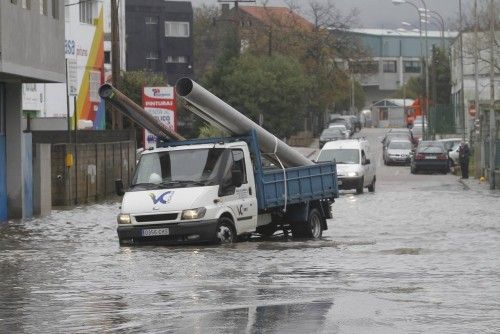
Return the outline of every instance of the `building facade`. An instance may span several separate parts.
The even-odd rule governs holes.
[[[0,161],[0,223],[10,218],[25,218],[33,216],[33,198],[32,137],[30,132],[26,132],[22,106],[22,83],[65,82],[64,39],[64,2],[56,0],[33,0],[29,1],[13,0],[0,1]]]
[[[147,70],[163,75],[170,86],[174,85],[180,77],[191,77],[193,73],[193,11],[191,2],[183,1],[145,0],[127,0],[125,10],[126,52],[126,70]]]
[[[410,78],[420,76],[423,71],[422,59],[425,59],[425,34],[421,36],[419,32],[381,29],[352,29],[347,31],[340,31],[332,30],[332,34],[348,34],[347,38],[357,42],[366,52],[365,59],[350,62],[342,61],[341,65],[353,75],[360,83],[364,90],[368,106],[384,99],[393,97],[394,93],[404,85]],[[453,37],[456,33],[436,31],[428,31],[427,36],[428,57],[431,58],[433,46],[448,48]]]
[[[104,81],[104,39],[103,26],[104,18],[102,2],[97,0],[78,2],[64,0],[64,18],[65,38],[63,44],[65,59],[63,59],[63,66],[67,66],[69,86],[65,83],[57,84],[40,84],[32,83],[23,86],[23,109],[33,111],[37,117],[64,118],[70,117],[70,123],[73,128],[75,124],[94,129],[105,129],[105,110],[104,101],[99,98],[97,90]],[[34,103],[35,97],[39,97],[39,104]],[[65,99],[68,93],[70,95],[69,100]]]

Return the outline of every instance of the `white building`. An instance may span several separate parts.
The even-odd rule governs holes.
[[[84,1],[64,0],[64,6],[65,36],[64,49],[67,66],[67,80],[72,91],[68,104],[67,94],[69,90],[66,84],[29,84],[23,88],[23,109],[35,111],[38,117],[57,118],[64,118],[71,117],[74,125],[75,109],[77,120],[86,122],[91,121],[94,129],[103,129],[105,120],[104,105],[97,93],[99,87],[104,81],[104,57],[103,42],[104,38],[103,25],[104,21],[103,2],[96,0]],[[35,97],[39,100],[36,104]],[[65,121],[60,124],[67,124]]]

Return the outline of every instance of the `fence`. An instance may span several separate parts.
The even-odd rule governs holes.
[[[430,107],[429,120],[429,133],[434,135],[453,134],[457,133],[455,117],[455,112],[457,108],[461,108],[460,106],[452,105],[436,105]]]
[[[51,190],[53,206],[64,206],[98,201],[114,194],[114,181],[119,178],[123,180],[125,188],[129,185],[135,169],[136,155],[136,145],[134,132],[128,131],[79,131],[76,135],[72,132],[71,145],[68,141],[68,133],[64,131],[38,131],[33,133],[34,143],[51,143]],[[74,164],[71,168],[66,166],[66,156],[70,152],[74,157]],[[78,143],[74,144],[76,138]]]

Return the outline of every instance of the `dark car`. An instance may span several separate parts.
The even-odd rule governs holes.
[[[418,172],[423,170],[432,171],[438,171],[445,174],[449,171],[448,158],[447,152],[442,142],[436,141],[421,141],[418,145],[415,151],[412,155],[411,160],[411,173],[414,174]]]
[[[320,136],[319,141],[319,148],[322,148],[326,142],[334,140],[344,139],[345,138],[345,134],[339,129],[341,128],[326,128],[328,129],[324,129]]]
[[[351,137],[353,133],[354,135],[354,128],[352,122],[351,123],[350,119],[347,119],[344,117],[340,117],[330,120],[329,125],[329,126],[333,124],[341,124],[346,126],[346,129],[350,131]]]
[[[349,116],[354,127],[355,131],[361,131],[362,126],[360,118],[358,116],[352,115],[353,116]]]

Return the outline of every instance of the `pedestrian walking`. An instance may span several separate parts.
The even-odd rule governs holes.
[[[469,160],[470,152],[469,147],[467,143],[462,141],[459,148],[459,161],[461,169],[462,177],[462,179],[468,179]]]

